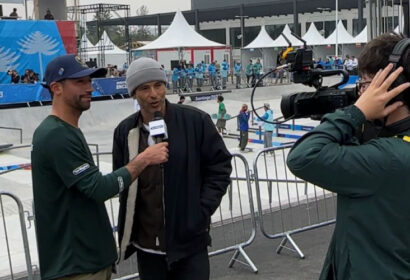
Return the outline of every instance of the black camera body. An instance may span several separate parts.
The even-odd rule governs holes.
[[[357,99],[356,88],[347,88],[339,90],[331,88],[327,88],[325,89],[320,89],[315,92],[305,92],[288,95],[283,97],[281,103],[281,110],[285,119],[290,118],[297,118],[310,117],[311,119],[320,120],[323,115],[327,113],[334,112],[336,109],[345,107],[354,103]]]
[[[352,88],[338,89],[339,86],[348,82],[349,74],[344,70],[329,70],[313,69],[313,53],[311,49],[307,47],[305,42],[304,47],[288,53],[286,57],[286,62],[289,70],[293,75],[293,82],[317,88],[315,92],[305,92],[292,94],[282,97],[281,104],[281,110],[285,119],[291,119],[309,117],[313,119],[319,119],[326,113],[334,112],[336,109],[345,107],[354,103],[358,99],[356,87]],[[322,87],[323,76],[343,75],[342,81],[329,87]]]

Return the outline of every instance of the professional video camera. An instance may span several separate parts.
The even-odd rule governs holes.
[[[286,63],[284,67],[288,68],[289,72],[293,72],[293,82],[302,84],[316,88],[316,92],[305,92],[292,94],[282,97],[281,104],[281,110],[285,119],[291,119],[307,117],[314,119],[320,119],[322,115],[334,111],[338,108],[345,107],[354,103],[357,99],[357,93],[356,88],[352,88],[338,89],[339,86],[346,83],[349,78],[347,71],[343,70],[331,70],[313,69],[313,54],[311,49],[306,46],[306,42],[295,34],[291,34],[296,37],[304,43],[303,47],[288,53],[286,57]],[[342,81],[332,86],[322,86],[323,77],[337,75],[343,75]],[[282,34],[289,43],[291,42]]]
[[[281,104],[281,110],[285,120],[308,117],[319,120],[324,114],[332,112],[339,108],[345,107],[354,103],[358,99],[356,87],[352,88],[337,89],[341,85],[347,83],[350,75],[344,70],[330,70],[314,69],[313,64],[313,54],[312,49],[308,48],[305,41],[292,32],[292,35],[304,43],[304,46],[294,51],[291,43],[287,37],[282,33],[282,35],[290,46],[280,56],[280,61],[284,64],[277,67],[271,71],[263,75],[257,82],[251,94],[251,105],[254,111],[253,98],[256,88],[262,80],[273,72],[280,69],[286,69],[293,74],[293,82],[303,84],[315,88],[316,92],[304,92],[291,94],[282,97]],[[343,79],[338,83],[331,86],[322,86],[323,77],[335,75],[342,75]],[[282,122],[273,122],[265,121],[271,123],[276,124]],[[257,112],[254,113],[260,118]]]

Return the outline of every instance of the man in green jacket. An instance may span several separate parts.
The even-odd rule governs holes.
[[[324,116],[321,124],[298,141],[288,155],[287,163],[292,172],[298,177],[338,194],[336,226],[320,278],[321,280],[340,279],[363,280],[410,279],[410,205],[409,201],[410,191],[408,184],[410,180],[410,114],[409,110],[410,100],[409,86],[410,68],[408,62],[409,48],[404,52],[398,65],[404,65],[393,72],[393,65],[388,63],[388,59],[395,45],[403,39],[399,34],[385,34],[373,40],[365,47],[359,60],[361,76],[371,81],[354,105]],[[358,141],[366,120],[370,121],[385,118],[385,125],[379,137],[374,138],[362,144]],[[405,83],[392,85],[401,72]]]

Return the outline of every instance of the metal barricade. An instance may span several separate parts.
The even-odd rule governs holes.
[[[237,262],[247,265],[256,273],[258,269],[246,253],[244,249],[254,241],[256,234],[256,224],[253,201],[249,167],[248,163],[243,155],[239,154],[233,154],[232,163],[233,170],[231,174],[231,182],[226,193],[223,198],[221,204],[212,217],[211,230],[212,245],[209,252],[210,257],[227,253],[233,252],[233,255],[227,266],[231,267]],[[119,275],[124,275],[123,270],[128,271],[128,275],[117,278],[115,280],[129,280],[138,278],[136,258],[134,254],[132,257],[119,266]],[[114,198],[112,202],[106,202],[108,213],[118,213],[118,198]],[[116,228],[116,218],[113,222],[113,228]],[[240,255],[244,261],[239,260]],[[112,207],[116,208],[114,211]]]
[[[211,235],[213,243],[209,253],[210,257],[230,252],[234,253],[228,264],[230,268],[237,262],[250,266],[255,273],[258,271],[256,267],[245,251],[245,248],[250,245],[254,241],[256,233],[256,225],[252,193],[249,166],[244,156],[240,154],[234,154],[232,160],[233,170],[231,174],[231,182],[226,193],[223,198],[221,204],[212,217],[211,230]],[[20,224],[26,261],[28,279],[32,280],[34,276],[31,261],[29,244],[25,224],[23,206],[19,198],[9,193],[4,192],[0,192],[0,207],[4,230],[10,270],[13,279],[13,272],[12,253],[8,241],[7,224],[3,204],[2,196],[9,196],[17,203],[20,220]],[[118,196],[107,201],[106,205],[113,228],[114,235],[117,234],[118,209],[119,205]],[[135,255],[124,265],[118,267],[120,273],[126,271],[128,275],[121,278],[116,278],[122,280],[138,278],[136,258]],[[93,154],[96,158],[96,162],[98,166],[106,164],[106,161],[111,161],[111,153],[104,152],[102,153],[98,151],[98,145],[90,145],[95,147],[98,152]],[[244,261],[238,260],[241,256]]]
[[[256,223],[254,211],[253,199],[250,178],[249,166],[244,156],[240,154],[233,154],[232,163],[233,170],[231,174],[231,183],[228,188],[227,192],[223,198],[221,204],[212,217],[211,232],[211,236],[214,243],[209,255],[213,256],[233,251],[234,253],[229,263],[229,267],[232,267],[237,260],[240,254],[245,260],[246,264],[250,266],[255,273],[259,271],[243,249],[248,246],[254,241],[256,233]]]
[[[286,159],[289,151],[293,144],[264,149],[258,153],[254,161],[254,172],[258,210],[261,231],[265,237],[272,239],[283,238],[276,251],[279,255],[283,248],[296,252],[300,258],[304,258],[304,254],[292,238],[291,235],[331,224],[335,222],[336,210],[336,195],[300,179],[293,175],[286,166]],[[292,247],[286,247],[287,242],[291,243]]]
[[[23,142],[23,129],[19,128],[11,127],[0,127],[0,129],[9,130],[14,130],[19,132],[19,136],[20,144],[24,143]]]
[[[21,235],[24,248],[24,252],[27,272],[27,280],[34,280],[33,275],[29,244],[28,239],[26,228],[24,212],[22,203],[18,197],[13,194],[4,191],[0,191],[0,209],[1,213],[0,217],[2,218],[2,225],[4,234],[4,238],[6,245],[8,260],[11,280],[15,279],[15,273],[13,269],[13,259],[11,254],[12,250],[9,243],[9,234],[7,226],[6,215],[5,209],[3,201],[3,197],[10,197],[17,205],[20,223]],[[17,238],[13,234],[12,239]]]

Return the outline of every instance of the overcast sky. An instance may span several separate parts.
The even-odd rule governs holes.
[[[136,11],[140,6],[145,5],[147,6],[150,14],[173,12],[180,10],[182,11],[191,9],[191,0],[80,0],[80,5],[84,5],[100,3],[109,4],[129,4],[130,8],[131,16],[136,15]],[[25,11],[23,5],[15,4],[3,4],[3,11],[4,15],[9,15],[14,7],[18,8],[18,13],[23,19],[25,16]],[[28,16],[31,17],[33,16],[33,2],[28,0]],[[68,6],[73,5],[74,1],[72,0],[66,0]],[[122,12],[119,14],[123,14]]]

